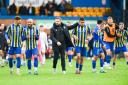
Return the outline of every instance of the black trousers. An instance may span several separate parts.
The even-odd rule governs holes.
[[[54,56],[53,61],[53,68],[56,68],[59,57],[59,53],[60,55],[61,61],[62,71],[63,71],[67,70],[65,68],[65,47],[61,46],[60,47],[56,46],[57,47],[53,47]]]

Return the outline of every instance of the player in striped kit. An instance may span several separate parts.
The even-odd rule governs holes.
[[[126,59],[127,66],[128,64],[128,50],[126,46],[128,42],[127,43],[128,37],[128,31],[124,29],[124,24],[125,23],[121,22],[119,24],[119,29],[116,30],[117,38],[116,36],[115,45],[115,54],[113,63],[113,67],[115,67],[116,62],[115,64],[116,60],[116,58],[119,53],[122,52],[123,52]]]
[[[93,37],[93,53],[92,66],[93,72],[96,72],[96,62],[98,57],[100,57],[100,66],[101,68],[100,73],[105,73],[104,69],[103,68],[104,61],[105,55],[104,56],[103,48],[105,48],[102,38],[103,34],[102,30],[104,27],[103,22],[100,20],[98,20],[97,23],[97,25],[95,29],[94,28]]]
[[[38,70],[37,72],[38,64],[38,52],[37,45],[37,41],[39,38],[39,32],[36,26],[34,25],[33,24],[33,20],[32,19],[28,19],[27,22],[27,26],[25,27],[23,33],[24,31],[23,36],[23,40],[26,40],[26,53],[27,63],[28,69],[28,73],[31,74],[31,64],[32,54],[34,57],[34,75],[38,75]]]
[[[20,73],[20,69],[21,61],[20,57],[21,51],[21,46],[22,38],[23,28],[21,24],[21,18],[18,16],[16,16],[14,22],[14,24],[12,24],[7,28],[5,36],[9,45],[10,49],[9,47],[9,53],[8,51],[9,57],[9,62],[10,72],[12,75],[13,69],[13,56],[16,56],[17,63],[16,68],[17,66],[17,72],[18,76]]]
[[[75,46],[76,50],[77,56],[76,65],[76,74],[80,74],[82,70],[84,57],[86,56],[86,52],[87,48],[86,49],[88,42],[88,38],[89,40],[88,35],[89,37],[91,33],[90,30],[89,26],[86,25],[83,17],[82,16],[79,20],[79,23],[77,23],[69,27],[69,29],[74,29],[74,31],[73,36],[74,34],[73,38],[74,36],[76,43],[75,41],[76,47]]]

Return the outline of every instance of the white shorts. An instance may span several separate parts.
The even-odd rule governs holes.
[[[44,52],[46,51],[46,47],[45,46],[41,46],[41,51]]]

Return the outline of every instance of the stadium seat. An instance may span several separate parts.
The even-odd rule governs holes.
[[[90,14],[90,12],[84,12],[84,16],[88,17],[92,16]]]
[[[94,11],[92,7],[88,7],[88,11],[91,12],[93,12]]]
[[[76,13],[77,12],[81,12],[81,8],[77,7],[79,8],[75,8]]]
[[[103,17],[103,13],[102,12],[98,12],[95,14],[99,17]]]
[[[93,8],[95,12],[99,12],[101,10],[97,7],[95,7]]]
[[[88,12],[88,9],[86,8],[81,11],[85,12]]]
[[[61,16],[63,14],[61,12],[55,11],[54,14],[54,16]]]
[[[66,12],[66,16],[72,16],[72,12]]]
[[[90,12],[90,14],[92,17],[96,17],[97,16],[96,12]]]
[[[72,12],[72,16],[78,16],[79,14],[79,12]]]
[[[17,5],[16,10],[17,8],[16,13],[17,14],[19,14],[19,7]]]
[[[35,15],[39,15],[40,11],[39,13],[39,9],[41,8],[37,7],[35,9]]]
[[[61,16],[65,16],[67,15],[62,13]]]
[[[106,9],[104,8],[99,8],[100,10],[100,12],[105,13],[106,11]]]
[[[106,8],[106,12],[111,12],[111,9],[110,8]]]
[[[85,16],[84,12],[78,12],[78,16],[83,17]]]

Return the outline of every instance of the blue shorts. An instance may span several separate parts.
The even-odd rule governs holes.
[[[102,48],[98,48],[94,47],[93,50],[93,55],[95,56],[99,56],[99,54],[104,53]]]
[[[73,49],[73,47],[68,47],[67,49],[66,47],[66,52],[74,50]]]
[[[10,47],[8,53],[8,54],[12,55],[17,54],[21,54],[21,47]]]
[[[121,47],[115,48],[115,54],[119,54],[121,52],[128,52],[127,48],[128,47],[125,46]]]
[[[113,53],[114,51],[114,42],[104,42],[105,44],[106,50],[110,49]]]
[[[26,50],[26,59],[31,58],[33,54],[34,55],[38,55],[38,50],[39,49],[35,48],[31,50]]]
[[[86,47],[79,47],[77,45],[75,49],[76,53],[80,53],[82,57],[83,55],[85,58],[86,54]]]

